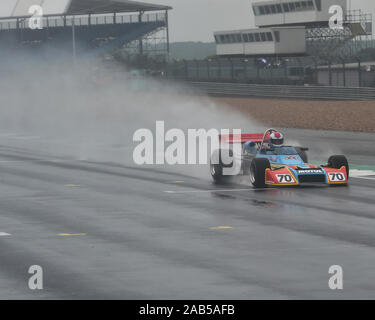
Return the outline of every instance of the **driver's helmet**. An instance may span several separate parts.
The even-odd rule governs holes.
[[[270,135],[269,142],[270,146],[274,146],[278,147],[283,146],[284,142],[284,136],[279,132],[274,132]]]

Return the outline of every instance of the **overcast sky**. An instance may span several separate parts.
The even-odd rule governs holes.
[[[174,8],[170,13],[171,41],[205,41],[203,42],[213,41],[213,31],[237,29],[246,29],[254,26],[253,22],[253,18],[251,10],[251,2],[255,2],[260,0],[167,0],[142,0],[145,2],[170,5]],[[375,0],[352,0],[352,8],[359,8],[365,11],[372,12],[375,18]]]

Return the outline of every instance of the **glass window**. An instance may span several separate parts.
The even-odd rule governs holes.
[[[242,38],[241,34],[236,34],[236,42],[241,43],[242,43]]]
[[[296,11],[295,3],[293,2],[291,3],[289,3],[289,7],[290,11],[293,11],[291,12]]]
[[[270,6],[266,5],[268,6],[264,6],[265,10],[266,15],[267,14],[270,14],[271,12]]]
[[[279,31],[275,31],[274,34],[276,41],[276,42],[280,42],[280,32]]]
[[[282,8],[281,4],[277,4],[276,7],[277,13],[281,13],[282,12]]]
[[[259,6],[253,6],[254,15],[257,16],[259,16],[261,14],[260,11]]]
[[[321,0],[315,0],[316,7],[318,11],[321,11],[322,9],[322,5]]]
[[[255,41],[254,36],[255,35],[251,33],[247,35],[249,36],[249,42],[254,42]]]
[[[220,41],[221,43],[225,43],[226,41],[225,40],[225,36],[224,35],[220,35]]]
[[[270,7],[271,11],[273,14],[277,13],[276,9],[276,5],[271,5]]]
[[[219,37],[215,35],[214,38],[215,36],[215,42],[218,43],[219,43]]]
[[[301,4],[303,10],[306,10],[307,6],[307,2],[306,1],[302,1]]]
[[[284,3],[283,6],[284,12],[290,12],[289,5],[286,3]]]
[[[261,15],[264,15],[265,14],[265,10],[264,6],[259,6],[259,10]]]
[[[260,36],[260,34],[258,33],[254,33],[254,37],[256,42],[260,42],[261,41]]]
[[[266,40],[266,35],[264,32],[259,35],[261,35],[261,39],[264,43]]]
[[[267,41],[273,41],[272,33],[271,32],[267,32],[266,34],[267,38]]]
[[[301,3],[299,2],[295,2],[295,5],[296,11],[300,11],[301,9]]]
[[[249,39],[248,34],[242,34],[243,40],[243,41],[247,43],[248,41],[249,43]]]
[[[309,10],[313,10],[314,9],[314,5],[312,0],[308,0],[310,1],[307,1],[307,6]]]
[[[226,43],[230,43],[231,41],[230,35],[225,35],[225,39]]]

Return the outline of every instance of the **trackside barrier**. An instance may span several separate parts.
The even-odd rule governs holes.
[[[234,97],[238,96],[247,97],[258,97],[281,98],[313,99],[330,100],[375,100],[375,88],[362,88],[336,87],[314,86],[299,86],[277,85],[236,84],[228,83],[198,82],[192,82],[189,84],[199,91],[212,95],[219,96],[230,96]]]

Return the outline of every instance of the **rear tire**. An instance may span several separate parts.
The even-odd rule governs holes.
[[[221,164],[210,164],[210,169],[211,175],[215,183],[221,183],[223,182],[225,178],[223,175],[223,168]]]
[[[337,169],[341,169],[342,166],[345,166],[348,180],[349,180],[349,165],[346,157],[342,155],[333,155],[335,156],[331,156],[328,161],[328,167],[334,168]]]
[[[210,168],[210,172],[213,179],[216,184],[217,182],[217,184],[226,182],[229,178],[231,176],[224,176],[223,173],[223,168],[229,168],[233,167],[233,161],[229,164],[225,164],[225,163],[222,159],[222,153],[223,153],[225,157],[226,152],[225,154],[221,149],[219,150],[215,150],[212,155],[211,159]],[[233,157],[233,151],[229,149],[229,157]]]
[[[263,188],[267,186],[265,182],[265,177],[266,179],[265,173],[267,168],[270,168],[270,163],[268,159],[262,158],[254,158],[251,163],[250,168],[250,181],[253,185],[254,187],[259,188]]]

